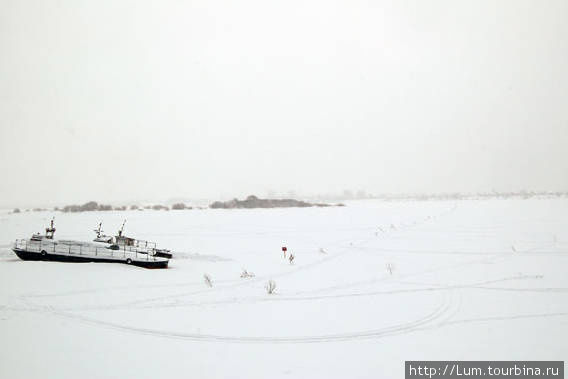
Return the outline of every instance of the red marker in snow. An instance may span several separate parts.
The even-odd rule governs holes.
[[[286,258],[286,255],[287,247],[283,246],[285,247],[282,247],[282,251],[283,251],[284,258]]]

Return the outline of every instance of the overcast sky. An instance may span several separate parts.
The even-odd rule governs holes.
[[[362,189],[372,193],[448,192],[453,191],[568,190],[568,1],[528,1],[332,1],[139,1],[54,1],[0,0],[0,205],[63,204],[92,200],[111,201],[181,197],[231,197],[268,192],[326,193]]]

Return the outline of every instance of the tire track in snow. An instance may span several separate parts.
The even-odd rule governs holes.
[[[460,305],[452,307],[452,301],[447,297],[438,308],[425,316],[412,321],[381,328],[356,332],[327,334],[310,336],[293,336],[287,337],[265,336],[234,336],[168,331],[124,325],[95,319],[75,314],[48,309],[44,310],[51,314],[86,324],[125,332],[162,338],[179,339],[194,342],[248,343],[276,344],[327,343],[353,341],[369,339],[378,339],[391,336],[401,335],[441,328],[448,326],[471,323],[479,323],[553,317],[568,317],[568,312],[558,312],[496,316],[488,316],[475,318],[450,320],[459,310]]]
[[[431,324],[447,315],[452,305],[451,296],[446,296],[439,307],[425,316],[415,320],[382,328],[355,332],[328,334],[309,336],[293,336],[287,337],[265,336],[230,336],[168,331],[137,327],[133,327],[126,325],[99,320],[66,312],[57,311],[50,309],[46,309],[49,313],[84,323],[137,334],[194,341],[237,343],[269,343],[273,344],[282,343],[320,343],[350,341],[356,340],[384,338],[384,337],[409,333]]]
[[[325,300],[346,298],[367,297],[427,292],[436,292],[465,289],[501,289],[501,287],[482,287],[483,285],[515,280],[539,279],[539,276],[518,276],[466,284],[447,285],[439,284],[428,287],[361,292],[341,294],[304,296],[272,296],[270,297],[264,296],[233,298],[208,301],[188,302],[175,302],[163,304],[152,304],[123,308],[113,308],[113,310],[124,309],[154,309],[169,308],[196,307],[237,304],[271,302],[309,301],[318,300]],[[92,311],[101,310],[101,307],[67,307],[69,308],[58,308],[65,311]],[[568,292],[568,288],[555,288],[556,292]],[[538,289],[535,292],[545,292]]]

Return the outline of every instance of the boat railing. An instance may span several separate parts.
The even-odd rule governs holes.
[[[46,239],[40,240],[17,239],[14,244],[14,248],[30,252],[35,252],[40,253],[44,251],[48,254],[60,254],[78,256],[93,256],[103,258],[117,259],[121,258],[125,259],[129,258],[138,260],[155,261],[160,260],[147,250],[139,251],[137,247],[133,246],[121,246],[116,250],[105,247],[82,243],[60,242]]]
[[[119,236],[115,236],[116,243],[120,246],[127,245],[125,246],[143,249],[150,249],[148,250],[156,249],[156,244],[157,243],[148,241],[135,239],[129,237]]]
[[[136,239],[134,243],[134,247],[149,249],[156,249],[156,244],[157,243],[148,241],[142,240],[138,240]]]

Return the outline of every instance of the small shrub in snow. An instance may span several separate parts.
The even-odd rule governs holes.
[[[289,259],[290,264],[292,265],[295,258],[296,257],[292,254],[290,254]]]
[[[255,274],[251,272],[250,274],[246,269],[244,269],[240,276],[242,278],[250,278],[255,276]]]
[[[389,274],[392,275],[394,270],[394,265],[391,263],[387,263],[386,265],[386,269]]]
[[[206,285],[210,287],[214,286],[213,285],[211,277],[207,274],[204,274],[204,280]]]
[[[272,294],[274,293],[276,288],[276,284],[273,280],[269,280],[266,285],[265,288],[268,294]]]

